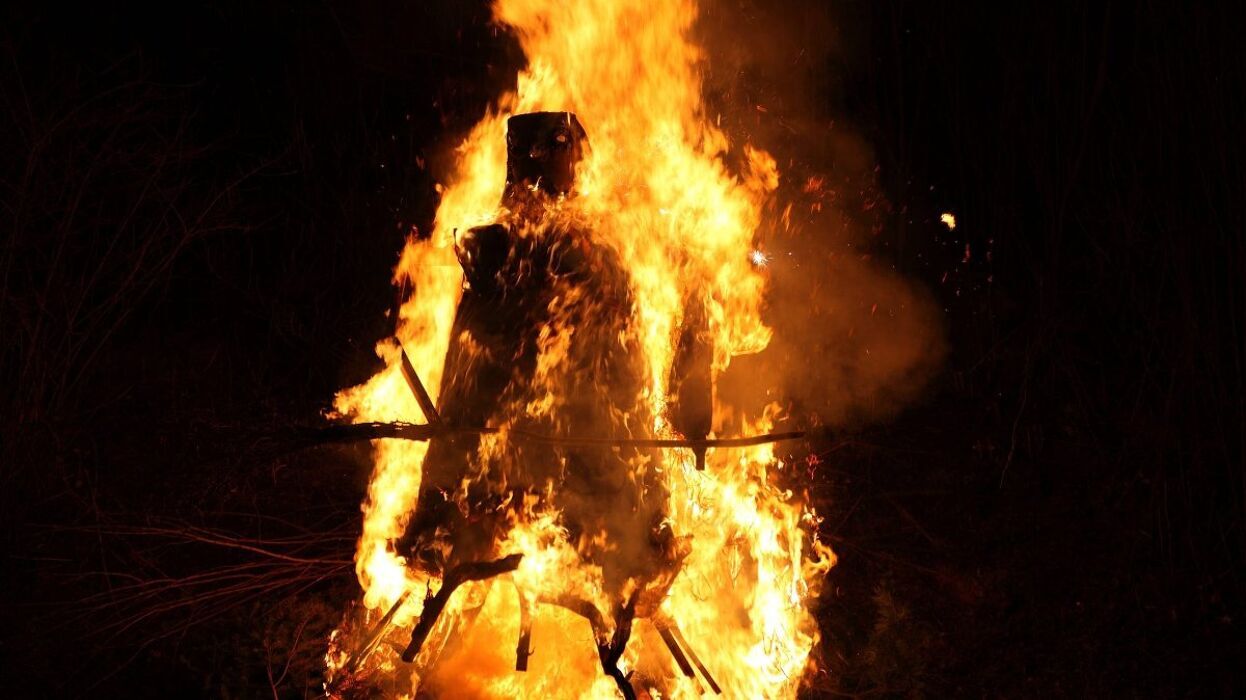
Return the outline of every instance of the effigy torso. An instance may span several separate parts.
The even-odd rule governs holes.
[[[525,499],[531,508],[556,510],[569,540],[586,563],[601,567],[604,592],[617,600],[629,580],[642,587],[671,568],[673,534],[663,525],[666,497],[650,454],[638,449],[599,444],[561,445],[505,438],[507,433],[548,436],[593,436],[600,439],[648,436],[653,421],[643,397],[645,371],[633,328],[633,304],[628,277],[614,251],[594,241],[590,224],[580,219],[558,180],[560,137],[575,138],[571,121],[560,131],[557,113],[530,114],[534,128],[516,130],[512,119],[511,158],[534,152],[552,161],[526,177],[511,167],[500,221],[459,234],[455,245],[466,276],[444,369],[438,409],[443,420],[453,425],[479,425],[502,429],[501,438],[472,436],[434,439],[425,460],[420,501],[407,538],[418,565],[437,572],[459,563],[497,557],[496,549]]]

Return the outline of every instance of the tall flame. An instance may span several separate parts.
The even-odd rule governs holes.
[[[676,341],[689,298],[704,304],[714,342],[713,370],[723,372],[734,356],[761,351],[772,335],[761,319],[766,271],[750,259],[765,205],[778,186],[779,172],[770,154],[748,145],[736,149],[705,111],[698,72],[703,54],[690,35],[698,11],[693,0],[654,3],[641,0],[497,0],[494,17],[516,33],[529,62],[519,76],[517,92],[504,95],[457,149],[456,169],[442,193],[431,238],[407,241],[394,281],[412,291],[398,318],[397,338],[435,397],[463,279],[453,251],[455,231],[495,220],[505,176],[505,120],[512,114],[536,111],[574,111],[590,136],[591,148],[579,167],[576,208],[592,225],[592,235],[617,253],[630,277],[655,435],[673,435],[663,416]],[[669,494],[668,517],[676,534],[692,536],[692,549],[663,606],[729,697],[793,697],[819,636],[808,607],[835,555],[809,535],[817,516],[773,482],[774,471],[783,468],[769,447],[711,451],[706,471],[695,470],[691,452],[666,450],[659,467]],[[439,665],[453,668],[454,696],[617,697],[616,687],[601,671],[586,622],[553,605],[535,607],[534,653],[527,673],[513,671],[513,644],[519,632],[519,604],[513,592],[478,587],[455,594],[450,608],[462,610],[474,595],[485,603],[462,653]],[[356,561],[365,606],[376,618],[409,592],[392,623],[409,628],[431,583],[393,549],[415,507],[425,449],[423,442],[379,441]],[[553,513],[517,517],[503,548],[525,553],[514,579],[533,593],[552,582],[583,578],[585,595],[591,594],[593,572],[584,570]],[[377,349],[388,366],[369,381],[339,394],[336,409],[360,421],[416,420],[422,415],[399,370],[398,345],[388,341]],[[670,678],[662,697],[699,697],[697,681],[682,677],[652,628],[640,621],[623,664]],[[368,662],[378,669],[436,687],[438,672],[426,678],[377,651]],[[735,419],[732,432],[768,430],[772,415]],[[340,665],[351,644],[342,643],[329,665]]]

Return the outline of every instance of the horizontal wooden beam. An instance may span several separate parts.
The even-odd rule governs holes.
[[[416,441],[425,441],[437,438],[464,435],[489,435],[504,434],[512,440],[566,447],[611,447],[704,449],[711,448],[735,448],[802,439],[806,437],[806,431],[791,431],[725,438],[692,439],[674,438],[626,438],[555,436],[517,429],[504,430],[499,428],[404,423],[367,422],[331,426],[310,430],[306,437],[313,443],[349,442],[382,439],[400,439]]]

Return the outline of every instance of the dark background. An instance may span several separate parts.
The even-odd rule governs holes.
[[[374,372],[373,343],[389,331],[389,272],[406,234],[430,229],[437,164],[492,97],[513,80],[518,50],[476,3],[207,1],[98,8],[51,3],[9,4],[0,14],[0,361],[3,573],[0,655],[8,696],[297,697],[316,692],[325,636],[355,595],[350,559],[369,462],[366,448],[295,450],[274,436],[291,425],[314,425],[335,391]],[[882,207],[876,256],[929,286],[944,314],[951,346],[945,369],[919,402],[891,420],[839,429],[807,484],[826,520],[822,532],[841,555],[819,607],[824,673],[812,680],[810,695],[1229,696],[1237,689],[1242,643],[1246,286],[1243,238],[1246,53],[1230,13],[1161,3],[844,2],[829,7],[730,3],[719,14],[768,26],[799,15],[827,17],[835,36],[797,35],[810,49],[805,118],[850,122],[874,148]],[[956,211],[958,230],[940,232],[937,215]]]

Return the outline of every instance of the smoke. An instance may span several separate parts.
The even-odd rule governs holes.
[[[845,427],[886,419],[919,397],[942,364],[946,352],[944,320],[927,289],[897,273],[887,237],[894,210],[878,187],[876,160],[863,132],[836,115],[842,84],[856,59],[840,40],[833,17],[822,3],[781,3],[777,6],[746,3],[705,3],[698,29],[706,51],[704,70],[708,103],[739,149],[747,142],[771,152],[779,163],[781,178],[754,251],[746,251],[770,276],[766,321],[775,331],[770,345],[760,354],[736,358],[717,383],[720,401],[754,415],[765,405],[776,401],[793,416],[830,426]]]

